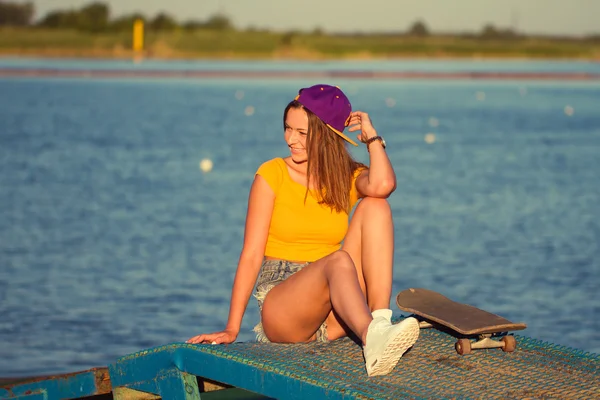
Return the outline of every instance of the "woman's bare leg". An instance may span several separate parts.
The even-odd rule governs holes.
[[[263,327],[268,339],[279,342],[298,342],[310,340],[324,319],[328,321],[328,339],[344,336],[349,329],[362,341],[367,373],[371,376],[387,374],[393,369],[401,357],[418,339],[420,329],[416,318],[407,318],[397,324],[391,324],[392,311],[389,307],[392,283],[393,251],[393,226],[390,208],[386,200],[368,198],[361,201],[355,212],[342,250],[312,264],[292,276],[269,292],[263,306]]]
[[[372,320],[371,313],[361,288],[355,266],[349,254],[344,251],[338,251],[310,264],[272,289],[265,298],[262,309],[262,322],[264,331],[269,340],[276,342],[292,343],[309,341],[333,309],[351,330],[364,342],[369,324]]]
[[[391,209],[386,199],[364,198],[359,203],[353,215],[342,249],[348,253],[352,259],[358,274],[359,283],[366,298],[370,311],[389,308],[392,287],[393,271],[394,229]],[[342,318],[332,313],[327,317],[328,336],[330,340],[345,336],[347,332]]]
[[[363,349],[368,376],[387,374],[393,369],[406,350],[413,346],[419,335],[419,326],[416,319],[409,317],[397,324],[391,324],[392,311],[389,307],[393,275],[394,230],[391,210],[387,201],[383,199],[365,198],[360,203],[355,210],[348,233],[344,242],[343,250],[348,252],[352,258],[357,270],[370,309],[374,319],[368,330],[366,338],[363,342]]]
[[[263,305],[263,327],[268,339],[279,342],[298,342],[310,340],[324,319],[328,320],[327,333],[329,338],[334,339],[345,335],[344,327],[355,333],[362,342],[368,376],[387,374],[394,368],[402,356],[419,338],[419,324],[415,318],[407,318],[397,324],[391,323],[392,312],[389,308],[392,280],[394,229],[389,205],[385,200],[368,198],[361,201],[355,212],[342,249],[335,253],[304,268],[270,291]]]
[[[392,287],[393,273],[394,239],[394,229],[391,209],[387,200],[374,198],[364,198],[359,204],[353,216],[349,230],[344,243],[343,250],[349,253],[358,271],[360,271],[366,288],[367,301],[371,310],[389,308]]]

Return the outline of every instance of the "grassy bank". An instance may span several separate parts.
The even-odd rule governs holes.
[[[284,33],[257,31],[240,31],[228,30],[222,31],[200,30],[190,31],[179,30],[170,32],[146,32],[145,56],[156,58],[233,58],[338,59],[411,57],[438,58],[464,57],[473,58],[526,58],[587,59],[600,60],[600,40],[535,38],[531,37],[500,39],[486,39],[471,37],[443,36],[431,36],[420,38],[401,35],[332,35],[301,33]],[[85,32],[65,30],[23,29],[5,28],[0,30],[0,55],[20,55],[24,56],[125,58],[133,56],[131,49],[132,39],[130,32],[110,32],[95,34]]]

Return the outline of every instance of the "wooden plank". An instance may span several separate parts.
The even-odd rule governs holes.
[[[105,367],[76,372],[63,374],[42,376],[15,378],[3,378],[0,382],[0,399],[26,398],[23,396],[28,396],[39,393],[44,395],[49,399],[73,399],[85,397],[101,395],[110,393],[112,389],[108,369]]]

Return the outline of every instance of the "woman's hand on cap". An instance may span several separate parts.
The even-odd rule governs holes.
[[[355,111],[350,114],[350,119],[348,124],[350,132],[361,131],[357,136],[358,141],[364,142],[372,137],[377,136],[377,132],[373,126],[370,118],[368,114],[364,112],[360,111]]]

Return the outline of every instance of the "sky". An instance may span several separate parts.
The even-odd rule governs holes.
[[[492,24],[498,28],[511,28],[523,33],[579,36],[591,34],[600,34],[600,0],[295,0],[99,0],[110,5],[112,17],[135,12],[141,12],[150,18],[160,12],[167,12],[181,22],[192,19],[202,21],[217,13],[223,13],[239,28],[255,27],[281,31],[298,30],[309,31],[319,27],[326,32],[374,32],[405,31],[417,20],[423,21],[430,31],[439,33],[478,32],[487,24]],[[12,0],[19,2],[34,2],[36,9],[36,18],[42,17],[49,11],[59,9],[76,9],[92,2],[87,0]]]

